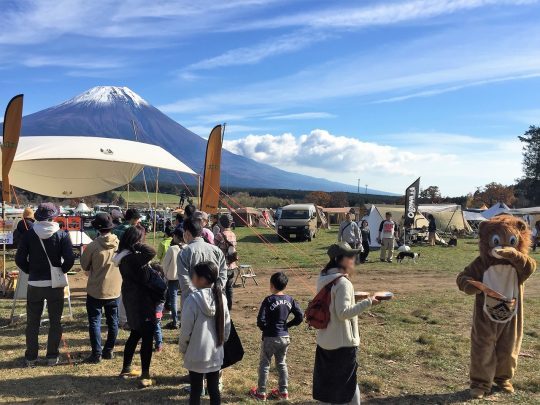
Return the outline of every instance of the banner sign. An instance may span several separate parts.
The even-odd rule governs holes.
[[[9,245],[13,244],[13,234],[15,221],[13,219],[9,219],[3,220],[0,219],[0,244],[5,244]]]
[[[419,178],[407,188],[405,194],[405,215],[404,224],[405,228],[409,228],[414,225],[414,220],[418,210],[418,202],[419,194],[420,178]]]
[[[63,225],[63,230],[68,231],[81,231],[82,229],[82,221],[81,217],[77,216],[58,216],[53,219],[55,223],[56,222],[62,225]]]
[[[219,208],[220,190],[221,158],[223,137],[221,125],[217,125],[212,130],[209,137],[207,147],[203,183],[203,187],[200,206],[200,210],[210,214],[216,214]]]

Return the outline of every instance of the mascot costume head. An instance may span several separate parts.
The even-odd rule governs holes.
[[[536,269],[536,261],[528,255],[531,244],[531,233],[526,223],[521,219],[508,215],[500,215],[481,223],[479,231],[479,241],[480,255],[458,275],[457,282],[459,289],[470,295],[476,295],[471,336],[471,354],[470,377],[471,397],[481,398],[490,392],[494,382],[505,392],[513,392],[512,379],[515,373],[523,332],[523,307],[524,283]]]

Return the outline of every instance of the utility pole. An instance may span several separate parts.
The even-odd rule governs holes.
[[[361,185],[360,187],[361,181],[360,177],[359,179],[358,177],[358,194],[360,194],[360,189]]]
[[[365,193],[367,196],[368,192],[368,186],[366,183],[365,188]]]

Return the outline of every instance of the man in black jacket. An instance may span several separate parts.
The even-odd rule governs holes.
[[[68,233],[61,231],[58,223],[53,222],[53,218],[58,215],[58,210],[53,203],[41,203],[35,214],[36,221],[32,229],[25,233],[18,247],[15,260],[17,265],[21,270],[29,275],[27,295],[27,314],[25,362],[27,366],[31,367],[35,365],[37,361],[39,348],[38,341],[39,329],[45,301],[46,299],[50,324],[47,347],[47,365],[56,365],[59,360],[59,349],[62,333],[61,319],[64,305],[64,288],[52,288],[51,277],[51,266],[60,267],[65,274],[71,269],[74,263],[74,258],[71,241]]]

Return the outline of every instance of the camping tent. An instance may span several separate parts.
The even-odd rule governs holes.
[[[20,139],[10,175],[11,183],[16,186],[29,191],[52,197],[69,198],[82,197],[107,191],[130,182],[147,166],[191,174],[195,174],[190,168],[159,146],[138,142],[109,138],[74,136],[25,136]]]
[[[469,233],[473,231],[464,216],[461,206],[456,204],[432,204],[430,205],[420,205],[418,209],[424,216],[431,214],[435,219],[438,232],[454,232]]]
[[[262,217],[262,213],[257,209],[249,207],[241,208],[231,211],[232,216],[236,227],[255,227],[259,225],[259,217]]]
[[[393,219],[402,230],[404,220],[405,210],[405,206],[387,205],[371,205],[368,210],[368,214],[363,219],[367,219],[371,234],[371,240],[370,247],[381,247],[377,240],[380,223],[384,220],[386,212],[391,212]],[[417,213],[412,227],[416,229],[427,227],[429,224],[426,218],[421,213]]]
[[[75,209],[74,212],[78,214],[84,214],[91,213],[92,211],[87,205],[87,204],[82,201],[81,201]]]
[[[490,207],[488,210],[483,211],[482,214],[486,219],[490,219],[494,216],[504,213],[510,213],[510,209],[505,203],[499,202]]]

